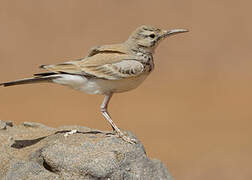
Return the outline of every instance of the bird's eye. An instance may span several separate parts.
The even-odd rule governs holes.
[[[150,34],[149,37],[154,38],[155,38],[155,34]]]

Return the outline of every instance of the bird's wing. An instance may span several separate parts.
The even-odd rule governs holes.
[[[91,48],[91,49],[88,54],[87,57],[90,57],[100,53],[108,53],[123,54],[127,54],[129,51],[127,47],[123,44],[111,44],[113,45],[108,45],[98,46]]]
[[[56,73],[60,73],[77,74],[82,74],[81,70],[78,64],[81,60],[78,60],[74,61],[70,61],[57,64],[47,65],[41,65],[40,67],[41,69],[45,69],[50,72]],[[43,73],[42,73],[40,74],[45,74]]]
[[[132,59],[126,59],[113,63],[109,64],[105,64],[98,66],[89,66],[82,69],[85,69],[85,72],[98,78],[106,79],[111,80],[117,80],[127,78],[135,77],[139,75],[144,71],[144,67],[142,63]]]
[[[65,73],[83,75],[88,77],[92,77],[112,80],[116,80],[126,78],[134,77],[140,75],[144,71],[144,67],[142,63],[138,61],[138,57],[134,55],[129,55],[122,53],[111,53],[108,52],[104,53],[98,53],[90,57],[87,57],[82,60],[76,61],[71,61],[59,64],[53,65],[45,65],[41,67],[49,71],[57,73]]]

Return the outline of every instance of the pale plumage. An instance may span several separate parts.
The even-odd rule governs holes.
[[[105,53],[101,52],[93,55],[94,56],[89,56],[81,60],[75,61],[71,61],[59,64],[53,65],[45,65],[41,67],[47,70],[56,73],[64,73],[82,75],[89,77],[94,77],[103,79],[114,80],[119,80],[125,78],[129,78],[137,76],[144,72],[144,67],[139,56],[134,55],[130,55],[119,53]]]
[[[120,129],[115,125],[107,111],[107,107],[113,93],[117,93],[132,90],[139,86],[153,69],[154,67],[153,54],[159,42],[168,36],[179,33],[187,32],[187,30],[179,29],[169,31],[149,26],[141,26],[134,31],[130,36],[128,40],[121,44],[105,45],[92,48],[88,55],[82,59],[51,65],[42,65],[41,68],[48,71],[44,73],[35,74],[34,77],[9,82],[0,84],[4,86],[9,86],[23,84],[46,82],[51,82],[71,87],[78,90],[91,94],[104,94],[105,96],[104,100],[101,106],[101,112],[111,125],[114,131],[124,140],[131,143],[135,141],[122,133]]]

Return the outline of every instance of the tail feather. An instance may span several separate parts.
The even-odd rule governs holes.
[[[48,82],[52,80],[53,79],[58,78],[54,76],[49,76],[47,77],[39,77],[27,78],[13,81],[2,83],[0,83],[0,86],[4,86],[4,87],[16,85],[27,84],[35,83]]]

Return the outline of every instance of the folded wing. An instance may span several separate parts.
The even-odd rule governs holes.
[[[138,57],[133,55],[129,55],[122,53],[101,52],[89,57],[87,57],[81,60],[75,61],[71,61],[59,64],[53,65],[45,65],[41,67],[51,72],[60,73],[65,73],[83,75],[87,77],[99,78],[111,80],[119,80],[119,79],[135,77],[139,75],[144,71],[144,67],[142,63],[138,61]]]

